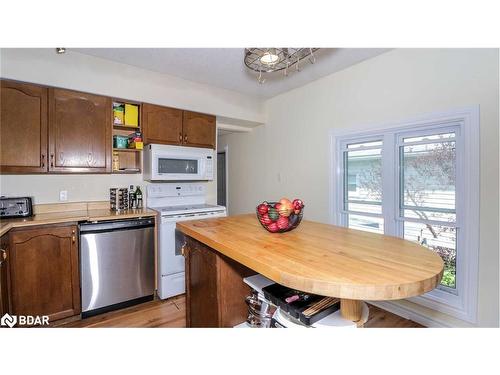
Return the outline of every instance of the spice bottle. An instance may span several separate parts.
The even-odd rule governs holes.
[[[133,185],[130,185],[129,192],[129,209],[132,209],[136,207],[136,203],[135,194],[133,189],[134,189]]]
[[[143,208],[143,199],[142,192],[139,186],[137,184],[135,194],[136,204],[136,208],[141,209]]]

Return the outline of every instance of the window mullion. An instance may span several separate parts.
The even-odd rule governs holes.
[[[397,190],[395,188],[394,157],[395,138],[393,133],[389,132],[384,135],[382,157],[382,210],[384,221],[384,228],[385,234],[394,236],[397,235],[397,223],[395,215],[394,198]]]

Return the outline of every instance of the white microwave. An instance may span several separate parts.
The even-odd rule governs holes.
[[[214,164],[214,149],[177,146],[154,144],[145,145],[144,156],[144,179],[151,181],[182,181],[213,180]]]

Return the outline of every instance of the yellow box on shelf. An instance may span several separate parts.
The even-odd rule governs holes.
[[[143,148],[143,142],[130,142],[129,144],[129,148],[132,149],[142,150]]]
[[[139,108],[137,105],[129,104],[125,104],[125,126],[136,127],[138,127],[138,122]]]

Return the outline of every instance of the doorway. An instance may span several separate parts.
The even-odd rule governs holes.
[[[217,204],[223,206],[227,207],[227,150],[225,147],[224,151],[217,152]]]

